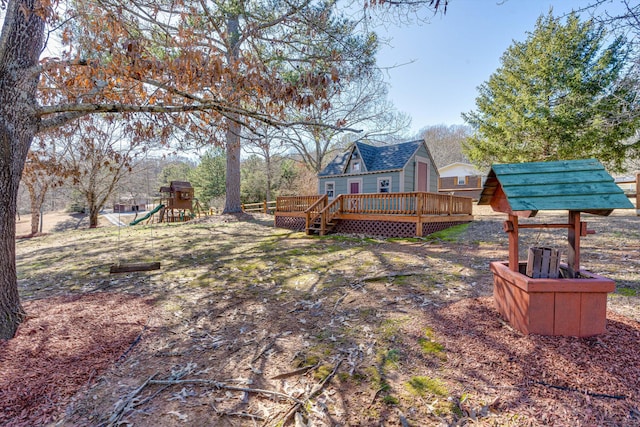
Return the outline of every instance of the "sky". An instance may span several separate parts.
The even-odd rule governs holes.
[[[546,15],[551,6],[556,17],[589,3],[583,0],[451,0],[445,16],[433,16],[430,23],[400,27],[391,25],[376,30],[382,38],[393,38],[380,51],[377,58],[379,67],[392,67],[386,71],[390,85],[389,98],[398,110],[409,114],[412,118],[411,135],[426,126],[442,124],[464,124],[461,113],[474,110],[478,87],[500,66],[500,58],[513,41],[525,41],[528,33],[534,30],[537,18],[542,14]]]

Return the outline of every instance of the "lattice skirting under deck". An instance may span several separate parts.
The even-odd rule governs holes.
[[[357,234],[369,236],[400,237],[412,237],[416,236],[416,227],[415,223],[404,222],[384,221],[352,220],[340,220],[332,231],[335,232],[349,234]],[[423,236],[460,224],[465,223],[469,221],[451,221],[449,222],[441,222],[423,223]]]
[[[295,217],[277,216],[275,219],[275,225],[276,227],[289,229],[297,231],[305,231],[306,226],[306,222],[305,218]]]

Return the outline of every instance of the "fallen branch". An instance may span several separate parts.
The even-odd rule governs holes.
[[[134,340],[126,351],[120,356],[116,362],[117,363],[119,363],[125,359],[128,353],[132,351],[135,346],[139,343],[144,333],[148,328],[148,327],[149,326],[145,325],[140,333]]]
[[[261,357],[270,349],[272,348],[275,342],[275,339],[279,338],[277,336],[276,338],[263,347],[261,351],[252,359],[251,364],[255,363]]]
[[[344,293],[335,303],[331,313],[332,314],[336,311],[337,307],[345,298],[348,294],[349,293]]]
[[[128,394],[125,399],[118,403],[114,412],[110,417],[107,424],[108,427],[114,426],[119,424],[120,420],[127,410],[135,408],[133,401],[137,396],[153,379],[157,374],[157,372],[150,377],[140,386]]]
[[[542,385],[547,387],[561,390],[566,391],[576,392],[587,395],[592,397],[611,398],[611,399],[624,400],[627,398],[625,395],[615,395],[599,393],[595,393],[584,390],[581,390],[573,387],[553,385],[542,381],[535,381],[534,383]]]
[[[281,379],[305,373],[310,370],[317,367],[319,364],[317,363],[313,365],[311,365],[305,366],[295,370],[276,375],[270,378],[271,379]]]
[[[253,420],[258,420],[263,421],[265,418],[259,415],[252,414],[244,412],[228,412],[220,411],[212,404],[210,404],[211,407],[216,414],[220,416],[229,416],[245,418],[249,418]]]
[[[303,402],[290,395],[270,390],[241,387],[233,386],[213,380],[199,379],[177,379],[175,380],[151,380],[147,383],[152,384],[166,385],[191,384],[210,385],[216,388],[234,391],[238,391],[275,396],[290,400],[298,404],[302,404]]]
[[[426,273],[423,271],[409,271],[405,272],[393,272],[386,274],[378,276],[371,276],[360,279],[365,282],[375,281],[392,278],[406,276],[424,275]]]
[[[286,425],[289,420],[312,399],[318,395],[324,388],[327,383],[331,380],[336,373],[342,363],[342,358],[336,364],[333,369],[331,373],[326,376],[323,380],[314,387],[308,395],[308,396],[291,407],[283,417],[277,420],[273,425],[278,426]]]

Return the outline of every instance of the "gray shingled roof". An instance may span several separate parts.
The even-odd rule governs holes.
[[[378,172],[401,169],[404,167],[418,149],[425,142],[422,140],[416,140],[397,144],[381,146],[375,146],[359,141],[355,143],[355,147],[359,152],[365,167],[363,172]],[[343,174],[346,166],[350,158],[352,150],[350,149],[345,152],[340,154],[327,165],[318,175],[321,177],[326,176],[339,175]]]

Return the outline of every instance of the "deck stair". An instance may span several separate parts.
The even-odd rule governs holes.
[[[339,220],[335,219],[331,221],[326,223],[324,231],[322,229],[322,217],[317,217],[309,226],[306,231],[308,236],[309,235],[313,234],[317,235],[321,235],[326,234],[332,231],[332,230],[336,225]]]

